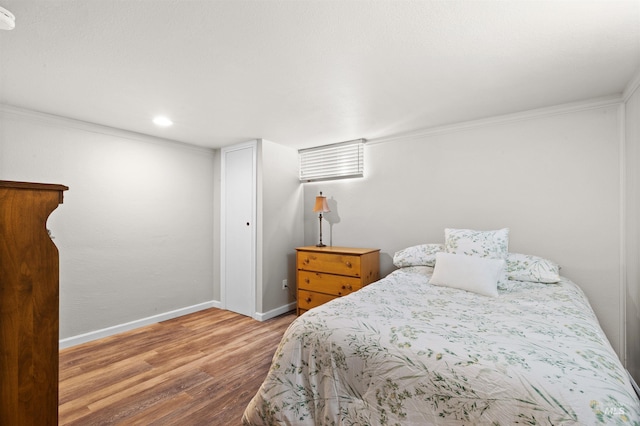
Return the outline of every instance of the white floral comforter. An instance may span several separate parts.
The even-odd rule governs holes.
[[[459,290],[427,284],[433,269],[426,267],[410,267],[401,269],[355,293],[311,310],[294,321],[282,339],[266,379],[244,413],[243,423],[247,425],[422,425],[605,424],[640,424],[640,404],[618,359],[611,347],[582,291],[566,278],[556,285],[512,281],[501,288],[499,297],[493,298]]]

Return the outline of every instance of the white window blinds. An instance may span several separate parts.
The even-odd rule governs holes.
[[[299,150],[299,177],[301,181],[308,182],[322,180],[340,179],[358,177],[363,177],[364,161],[364,138],[350,141],[307,149]]]

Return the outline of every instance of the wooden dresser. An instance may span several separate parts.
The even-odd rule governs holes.
[[[331,300],[351,293],[379,279],[379,249],[374,249],[339,247],[325,247],[307,246],[296,248],[297,280],[297,311],[298,315],[312,308],[323,304]]]
[[[63,200],[63,192],[69,188],[61,185],[0,181],[0,425],[32,426],[58,425],[59,276],[58,251],[47,232],[46,222],[49,215]]]

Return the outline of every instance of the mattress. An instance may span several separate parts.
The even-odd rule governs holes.
[[[484,424],[501,425],[524,424],[640,424],[640,404],[626,372],[605,336],[585,295],[577,285],[564,277],[557,283],[548,284],[510,280],[500,284],[497,298],[458,289],[429,284],[433,267],[413,266],[396,270],[385,278],[349,295],[332,301],[303,314],[293,322],[282,338],[265,381],[246,409],[243,418],[244,425],[459,425]]]

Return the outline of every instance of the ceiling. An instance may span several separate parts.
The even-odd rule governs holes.
[[[0,32],[0,103],[188,143],[215,148],[260,137],[299,148],[359,138],[386,138],[449,124],[623,93],[640,68],[640,0],[626,1],[541,1],[446,1],[216,0],[0,0],[0,5],[16,15],[16,29]],[[156,114],[165,114],[175,122],[170,128],[158,128],[150,121]]]

